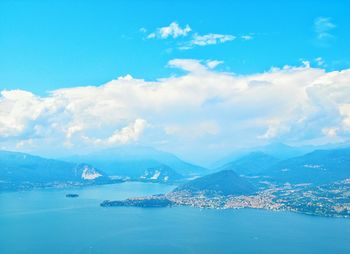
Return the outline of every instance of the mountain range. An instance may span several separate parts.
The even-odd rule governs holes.
[[[264,172],[270,167],[280,161],[280,160],[273,156],[262,152],[253,152],[238,158],[238,159],[231,162],[225,164],[214,170],[216,171],[227,170],[232,170],[239,174],[251,176],[252,175],[257,175],[263,172]]]
[[[0,151],[0,189],[8,189],[29,188],[35,186],[80,185],[107,183],[115,181],[127,180],[166,183],[180,183],[192,178],[201,177],[191,182],[191,186],[181,185],[185,188],[193,188],[193,191],[207,185],[209,190],[215,190],[216,185],[223,187],[222,193],[231,193],[226,187],[232,183],[245,189],[249,190],[244,180],[249,179],[267,179],[278,184],[291,183],[296,184],[300,183],[323,184],[350,178],[350,148],[319,149],[289,158],[278,157],[267,152],[255,151],[245,154],[210,171],[202,167],[188,163],[171,154],[147,147],[137,146],[128,146],[120,148],[109,149],[85,155],[74,156],[62,159],[49,159],[24,153],[4,151]],[[219,175],[211,175],[207,178],[208,173],[219,172]],[[278,145],[282,150],[294,150]]]
[[[218,168],[223,165],[227,164],[250,154],[253,153],[263,153],[271,156],[277,159],[282,160],[295,157],[300,156],[307,153],[317,149],[317,148],[312,146],[298,147],[291,146],[281,143],[275,142],[264,146],[260,146],[256,147],[239,149],[225,156],[221,159],[217,161],[212,164],[211,168]]]
[[[304,183],[323,184],[350,178],[350,148],[341,148],[343,149],[320,150],[316,150],[310,153],[300,156],[281,161],[270,167],[262,172],[263,174],[271,176],[276,182]]]
[[[42,185],[46,186],[64,184],[68,183],[72,184],[81,185],[101,183],[106,183],[110,181],[106,174],[102,171],[95,168],[87,164],[81,164],[51,159],[48,159],[23,153],[4,151],[0,151],[0,189],[11,189],[24,188]]]
[[[154,148],[139,146],[125,146],[120,148],[108,149],[85,155],[81,155],[65,158],[66,160],[78,163],[87,163],[104,170],[109,176],[118,176],[141,180],[154,180],[156,178],[164,182],[168,182],[184,178],[207,174],[207,170],[204,168],[184,161],[172,154],[154,149]]]
[[[112,149],[100,151],[93,154],[83,155],[60,159],[49,159],[20,152],[0,151],[0,190],[18,189],[22,189],[42,186],[75,185],[81,185],[105,183],[127,180],[166,183],[171,183],[191,177],[205,174],[206,169],[186,162],[171,154],[146,147],[135,146],[131,147],[127,146],[122,148]]]
[[[247,176],[265,176],[278,183],[284,183],[288,182],[293,183],[304,183],[321,184],[341,180],[346,178],[350,178],[350,148],[343,148],[339,149],[317,150],[298,156],[282,160],[262,152],[254,152],[241,157],[216,169],[216,171],[223,170],[233,170],[239,174]]]

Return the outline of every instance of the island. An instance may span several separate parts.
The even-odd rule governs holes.
[[[103,207],[116,207],[120,206],[135,207],[152,208],[168,207],[173,205],[174,203],[170,200],[164,195],[155,195],[151,196],[135,198],[130,198],[125,200],[113,201],[106,200],[99,204]]]
[[[79,195],[74,193],[73,193],[66,194],[66,197],[69,198],[75,198],[79,197]]]

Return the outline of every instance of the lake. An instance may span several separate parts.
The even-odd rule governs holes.
[[[283,253],[315,253],[319,254],[328,253],[336,254],[341,253],[350,253],[350,219],[341,219],[317,217],[287,212],[276,212],[250,209],[230,210],[214,210],[185,207],[161,208],[135,208],[121,207],[103,208],[99,206],[100,202],[106,199],[123,199],[128,197],[164,193],[171,190],[174,186],[131,182],[129,183],[79,188],[68,190],[32,190],[34,191],[0,193],[0,254],[24,253],[49,254],[60,253],[184,253]],[[66,193],[79,193],[79,198],[65,198]]]

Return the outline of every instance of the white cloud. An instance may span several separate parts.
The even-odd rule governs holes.
[[[210,69],[214,69],[216,67],[221,64],[223,64],[223,61],[213,60],[209,60],[211,61],[207,61],[206,64]]]
[[[156,38],[156,33],[151,33],[145,38],[150,39]]]
[[[146,33],[147,31],[147,29],[143,27],[142,27],[138,30],[142,33]]]
[[[220,127],[216,122],[212,121],[204,121],[202,122],[193,124],[189,124],[181,125],[176,123],[167,125],[164,129],[166,134],[171,135],[172,135],[186,139],[196,139],[208,135],[213,136],[217,135],[220,131]]]
[[[242,35],[240,38],[244,40],[252,40],[253,38],[253,36],[251,35]]]
[[[311,65],[309,61],[306,60],[302,60],[302,64],[307,68],[310,68]]]
[[[235,40],[237,38],[235,35],[227,34],[210,33],[202,35],[198,34],[199,33],[194,33],[192,37],[189,41],[181,41],[178,44],[178,49],[183,50],[187,50],[191,49],[196,46],[203,46],[220,44],[231,41]],[[149,33],[146,37],[146,39],[156,39],[154,38],[163,39],[171,38],[175,39],[179,37],[186,37],[192,32],[192,28],[188,24],[184,27],[181,27],[178,23],[174,21],[168,26],[157,28],[156,31]],[[238,37],[243,40],[246,41],[253,39],[253,35],[243,35]],[[148,29],[142,28],[139,30],[143,33],[146,33]]]
[[[21,90],[4,90],[1,92],[0,103],[0,137],[15,136],[21,133],[25,133],[27,131],[31,131],[27,128],[35,121],[39,120],[40,116],[44,114],[49,111],[54,110],[51,104],[50,100],[45,101],[29,92]],[[36,125],[33,126],[33,130]]]
[[[118,77],[118,80],[123,80],[128,81],[133,79],[133,78],[130,74],[126,74],[128,75]]]
[[[333,38],[334,38],[334,36],[331,32],[336,26],[335,24],[331,22],[331,18],[327,17],[319,17],[314,20],[314,29],[318,40],[325,43],[326,42]]]
[[[193,59],[173,59],[168,62],[168,65],[171,67],[178,68],[194,73],[203,72],[207,70],[207,69],[203,64],[202,66],[201,61]]]
[[[322,57],[319,57],[315,58],[315,60],[318,66],[323,66],[325,63],[324,59]]]
[[[342,125],[345,130],[350,131],[350,103],[346,103],[348,104],[343,104],[339,106],[339,112],[342,117],[343,117],[342,121]]]
[[[144,130],[144,129],[146,125],[146,121],[142,119],[136,119],[134,122],[127,126],[122,128],[119,130],[114,131],[112,135],[104,139],[96,138],[92,138],[84,136],[83,138],[89,143],[91,143],[97,145],[108,145],[106,146],[124,144],[131,142],[129,141],[137,141],[140,136]]]
[[[321,137],[329,141],[334,138],[347,139],[350,135],[350,70],[327,72],[320,68],[313,68],[309,66],[274,68],[267,72],[248,75],[238,75],[211,70],[222,62],[216,60],[206,61],[191,59],[174,59],[168,63],[169,66],[187,71],[185,75],[173,76],[155,81],[147,81],[134,78],[130,75],[113,80],[103,85],[69,88],[52,91],[49,95],[40,97],[22,90],[2,90],[0,98],[0,141],[2,147],[24,147],[29,146],[33,149],[42,150],[52,149],[56,152],[74,149],[81,152],[90,147],[111,146],[128,143],[139,142],[147,145],[162,144],[171,150],[191,149],[191,151],[201,153],[211,148],[229,149],[238,144],[242,146],[258,144],[267,140],[276,140],[295,143],[315,140]],[[210,152],[223,152],[216,149]]]
[[[148,39],[155,38],[165,39],[170,37],[172,38],[176,38],[182,36],[187,36],[190,31],[191,33],[191,29],[189,25],[187,24],[185,27],[181,28],[179,24],[177,22],[173,22],[168,26],[162,27],[157,29],[157,31],[155,32],[150,33],[147,37]]]
[[[338,128],[331,127],[329,128],[323,128],[322,131],[325,135],[332,138],[337,136],[337,134]]]
[[[267,124],[267,129],[263,134],[258,136],[259,139],[265,139],[270,140],[288,131],[289,130],[288,126],[285,125],[281,119],[267,119],[265,122],[266,126]]]
[[[192,37],[194,38],[189,42],[189,46],[202,46],[213,45],[235,40],[237,38],[233,35],[225,34],[221,34],[209,33],[211,34],[201,35],[196,34]]]

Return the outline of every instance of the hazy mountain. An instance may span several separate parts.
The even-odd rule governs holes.
[[[185,178],[169,167],[163,165],[155,168],[148,168],[143,171],[142,175],[141,175],[137,178],[141,181],[156,182],[160,182],[164,183],[173,182]]]
[[[262,152],[253,152],[251,153],[241,157],[234,161],[226,164],[218,168],[217,171],[224,170],[232,170],[239,174],[246,175],[257,175],[264,171],[270,167],[275,164],[280,160],[275,157]]]
[[[317,150],[301,156],[282,161],[264,171],[264,174],[269,175],[277,181],[295,183],[313,183],[318,184],[341,180],[345,178],[350,178],[350,148],[343,148],[345,149],[322,150]]]
[[[255,189],[248,181],[243,178],[239,177],[234,171],[230,170],[225,170],[219,172],[207,175],[190,181],[176,188],[173,192],[185,191],[190,193],[194,195],[198,194],[213,195],[219,194],[220,195],[238,195],[249,194],[254,193]]]
[[[260,152],[271,156],[281,160],[290,158],[303,155],[316,149],[316,148],[311,146],[307,147],[294,147],[281,143],[272,143],[265,146],[255,147],[251,148],[241,149],[230,154],[224,157],[213,164],[211,168],[218,168],[226,164],[230,163],[239,159],[244,156],[246,156],[252,153]]]
[[[89,184],[109,181],[109,178],[102,172],[86,164],[81,164],[66,162],[58,160],[48,159],[23,153],[3,151],[0,151],[0,183],[1,189],[11,189],[23,186],[27,186],[44,185],[66,183]]]
[[[267,154],[275,157],[279,159],[286,159],[294,157],[303,155],[304,154],[312,151],[315,150],[315,147],[295,147],[291,146],[281,143],[272,143],[268,145],[259,148],[256,150],[263,152]]]
[[[128,176],[134,178],[139,178],[144,174],[146,170],[156,169],[165,174],[164,170],[169,172],[172,171],[171,175],[179,177],[180,176],[202,175],[207,171],[203,168],[183,161],[174,155],[169,153],[160,151],[149,147],[135,146],[124,146],[124,147],[109,149],[85,155],[81,155],[68,158],[68,160],[76,162],[85,162],[102,169],[110,175]]]

